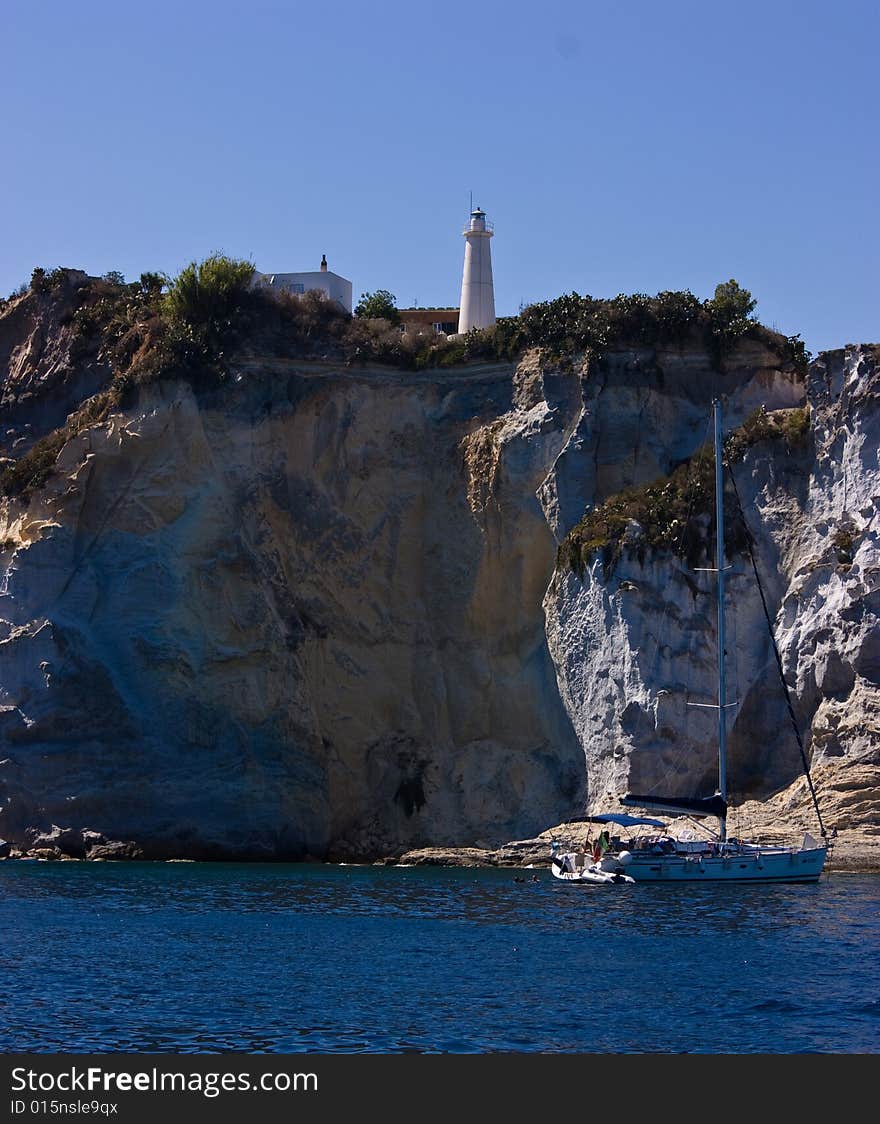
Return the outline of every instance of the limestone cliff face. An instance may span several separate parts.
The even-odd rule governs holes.
[[[841,828],[858,827],[877,834],[880,829],[880,549],[880,347],[853,347],[826,354],[812,366],[808,390],[814,413],[815,456],[802,516],[787,544],[789,583],[782,600],[777,622],[788,681],[795,683],[802,721],[809,729],[813,760],[819,764],[824,800]]]
[[[733,425],[761,403],[772,409],[800,403],[804,385],[769,347],[747,341],[722,376],[698,347],[665,352],[618,351],[584,369],[557,367],[530,353],[520,364],[486,364],[420,373],[255,358],[239,365],[230,384],[208,394],[168,381],[142,391],[138,403],[68,441],[47,484],[27,501],[6,499],[0,512],[0,837],[23,841],[52,826],[134,842],[149,856],[366,857],[431,845],[494,845],[535,832],[634,784],[711,767],[711,733],[685,720],[682,685],[708,694],[713,628],[708,602],[685,573],[661,559],[625,565],[607,584],[594,566],[583,579],[554,570],[557,542],[588,507],[622,487],[665,474],[704,442],[710,398],[722,392]],[[874,768],[876,737],[863,729],[874,703],[873,529],[877,439],[871,428],[874,353],[827,356],[811,381],[816,451],[785,467],[758,448],[742,469],[741,487],[768,525],[760,532],[785,654],[819,757]],[[733,741],[745,753],[739,776],[752,792],[794,777],[794,764],[766,751],[780,717],[757,687],[770,671],[754,599],[742,591],[745,618],[734,639],[743,676]],[[37,375],[19,351],[5,383],[9,414]],[[829,553],[844,512],[854,525],[854,558],[848,570]],[[59,363],[65,389],[83,374],[68,355]],[[843,642],[837,607],[859,621]],[[43,323],[43,341],[64,342]]]
[[[53,479],[25,510],[9,505],[0,614],[4,620],[2,693],[5,749],[1,773],[9,796],[0,833],[10,839],[31,825],[91,828],[162,854],[378,854],[413,844],[494,841],[541,828],[583,791],[583,757],[558,695],[539,608],[555,549],[534,494],[547,468],[524,413],[524,433],[507,439],[504,516],[468,497],[473,467],[468,441],[483,419],[503,417],[512,407],[513,371],[504,365],[431,379],[378,371],[343,372],[283,365],[250,369],[217,401],[197,400],[187,385],[162,385],[134,411],[85,432],[65,446]]]
[[[702,347],[616,351],[590,364],[589,375],[578,389],[577,413],[539,494],[548,523],[559,540],[579,521],[585,511],[625,488],[659,478],[709,440],[709,405],[716,394],[730,398],[728,424],[735,427],[759,406],[775,409],[799,405],[803,399],[803,384],[770,348],[755,341],[743,341],[726,365],[724,375],[715,370]]]
[[[824,355],[812,366],[807,388],[811,422],[810,441],[797,451],[778,441],[755,445],[735,471],[795,709],[815,771],[826,819],[840,828],[880,829],[880,728],[878,722],[880,572],[877,533],[880,364],[877,347],[856,347]],[[557,668],[560,691],[584,746],[591,807],[604,809],[626,790],[685,795],[710,794],[717,782],[715,713],[689,705],[717,699],[714,577],[695,574],[668,556],[625,551],[609,579],[598,557],[581,577],[562,568],[555,573],[545,600],[549,646]],[[800,780],[801,765],[751,565],[740,556],[727,580],[729,701],[729,777],[733,794],[764,799],[791,784],[792,792],[772,805],[803,820],[808,793]]]

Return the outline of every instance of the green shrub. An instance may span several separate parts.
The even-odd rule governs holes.
[[[620,340],[625,340],[634,344],[652,344],[658,341],[658,324],[654,300],[646,294],[620,294],[611,300],[602,311],[608,343]]]
[[[514,359],[524,347],[525,339],[525,333],[520,316],[498,317],[494,329],[495,354],[499,359]]]
[[[275,296],[268,293],[260,295],[265,298],[259,307],[258,318],[262,319],[276,307],[280,307],[283,330],[297,342],[314,345],[338,340],[350,322],[350,318],[335,301],[328,299],[321,290],[310,290],[301,295],[283,294]]]
[[[31,492],[41,487],[52,473],[57,457],[68,438],[65,428],[56,430],[37,441],[30,450],[10,466],[5,469],[0,477],[0,490],[6,496],[20,496],[27,499]]]
[[[683,291],[661,291],[654,299],[654,314],[656,318],[658,339],[661,342],[684,342],[689,336],[694,326],[699,324],[703,315],[703,305],[688,289]]]
[[[130,376],[139,381],[146,381],[145,372],[157,373],[173,363],[173,355],[167,343],[168,326],[160,310],[163,279],[157,274],[143,274],[138,282],[122,286],[104,279],[93,279],[76,293],[79,304],[72,316],[74,332],[70,347],[72,359],[99,354],[103,360],[109,361],[114,377]]]
[[[604,303],[589,296],[581,297],[576,291],[548,301],[540,302],[526,307],[520,314],[524,346],[544,347],[553,357],[588,350],[604,350],[607,340],[607,326],[602,315]]]
[[[31,290],[38,293],[47,293],[59,287],[68,280],[70,273],[69,269],[60,266],[47,272],[43,267],[35,267],[32,273],[30,285]]]
[[[714,459],[711,451],[702,450],[667,477],[646,485],[626,489],[587,513],[561,544],[557,554],[557,565],[581,574],[593,556],[601,550],[605,578],[609,578],[622,553],[627,530],[634,522],[640,529],[625,548],[643,562],[648,551],[673,553],[686,558],[692,567],[708,557],[714,533]],[[729,511],[725,503],[728,549],[741,549],[744,544],[744,529],[732,505]]]
[[[735,430],[728,435],[725,442],[725,453],[730,463],[736,463],[743,459],[748,449],[761,442],[784,440],[789,450],[805,442],[810,432],[810,414],[807,408],[783,409],[769,412],[762,406],[757,409]]]
[[[705,304],[710,318],[711,332],[710,343],[716,359],[720,364],[726,355],[730,353],[738,339],[749,331],[756,322],[751,315],[757,303],[749,291],[741,287],[736,280],[732,279],[715,287],[714,297]]]
[[[792,446],[802,443],[807,439],[810,431],[810,413],[807,407],[785,410],[781,423],[783,435],[787,443]]]
[[[598,356],[616,344],[648,346],[688,342],[698,330],[708,342],[731,339],[755,324],[751,319],[742,320],[740,315],[744,307],[754,308],[752,298],[733,281],[716,288],[714,300],[701,302],[689,291],[664,291],[652,297],[645,294],[619,295],[611,300],[599,300],[573,292],[553,300],[530,305],[520,313],[520,345],[544,347],[553,356],[589,351]],[[747,299],[743,305],[742,293]]]
[[[232,259],[220,254],[213,254],[200,263],[191,261],[169,285],[162,299],[162,312],[168,324],[170,339],[178,362],[190,367],[200,364],[213,365],[218,363],[242,322],[243,315],[250,305],[250,285],[255,271],[252,263]]]
[[[166,283],[166,279],[159,273],[147,271],[141,273],[138,282],[134,283],[134,290],[145,298],[156,299],[161,295]]]
[[[372,293],[368,292],[362,293],[359,301],[354,310],[354,315],[359,318],[366,319],[384,319],[389,321],[394,325],[400,325],[401,317],[396,305],[396,296],[383,288]]]
[[[760,336],[769,346],[780,345],[780,336],[765,329],[750,316],[756,301],[733,280],[717,286],[713,298],[702,302],[689,291],[663,291],[654,296],[638,293],[603,300],[574,292],[524,307],[518,316],[499,318],[494,328],[485,329],[464,343],[458,338],[422,336],[417,353],[402,347],[373,349],[368,335],[354,327],[345,351],[350,361],[368,359],[424,367],[446,367],[480,358],[514,360],[525,348],[541,348],[552,361],[565,362],[579,356],[600,357],[615,345],[649,347],[702,342],[719,367],[739,337],[745,334]],[[368,300],[381,294],[364,294],[356,312],[356,319],[367,319]],[[780,357],[794,361],[797,350],[791,341]]]
[[[103,422],[120,404],[124,385],[120,382],[90,398],[76,411],[69,416],[65,425],[51,432],[39,440],[22,456],[0,474],[0,492],[6,496],[17,496],[25,500],[35,491],[42,487],[52,474],[58,456],[65,444],[74,436],[93,425]]]
[[[741,287],[734,278],[717,285],[713,297],[707,304],[715,329],[739,331],[744,330],[754,321],[751,315],[757,303],[749,291]]]
[[[799,333],[786,338],[784,349],[784,358],[791,363],[802,376],[806,375],[813,354],[806,347]]]
[[[582,574],[586,565],[601,550],[606,579],[610,575],[625,549],[643,561],[648,551],[672,553],[686,558],[692,568],[712,556],[715,516],[715,472],[713,451],[708,448],[699,451],[667,478],[620,492],[586,513],[558,547],[557,566]],[[805,440],[809,432],[809,411],[805,409],[780,410],[769,413],[761,407],[725,439],[725,461],[730,465],[742,459],[750,448],[761,441],[784,441],[789,448]],[[734,497],[725,489],[726,550],[732,554],[746,549],[747,532]],[[627,529],[636,522],[641,530],[627,541]]]

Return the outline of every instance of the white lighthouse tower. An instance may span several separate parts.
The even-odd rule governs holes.
[[[474,328],[480,329],[492,327],[496,323],[490,245],[490,240],[493,235],[492,223],[487,223],[485,214],[479,207],[471,212],[468,226],[463,232],[466,242],[459,316],[458,333],[465,333]]]

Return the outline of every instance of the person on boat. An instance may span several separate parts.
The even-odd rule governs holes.
[[[593,850],[593,860],[598,863],[601,859],[606,851],[610,850],[610,835],[608,830],[604,829],[600,834]]]

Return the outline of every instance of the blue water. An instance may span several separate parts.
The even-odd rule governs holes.
[[[0,1034],[5,1052],[523,1052],[876,1053],[880,1044],[880,876],[826,874],[816,886],[569,887],[540,870],[538,882],[515,883],[513,871],[299,865],[0,863]]]

